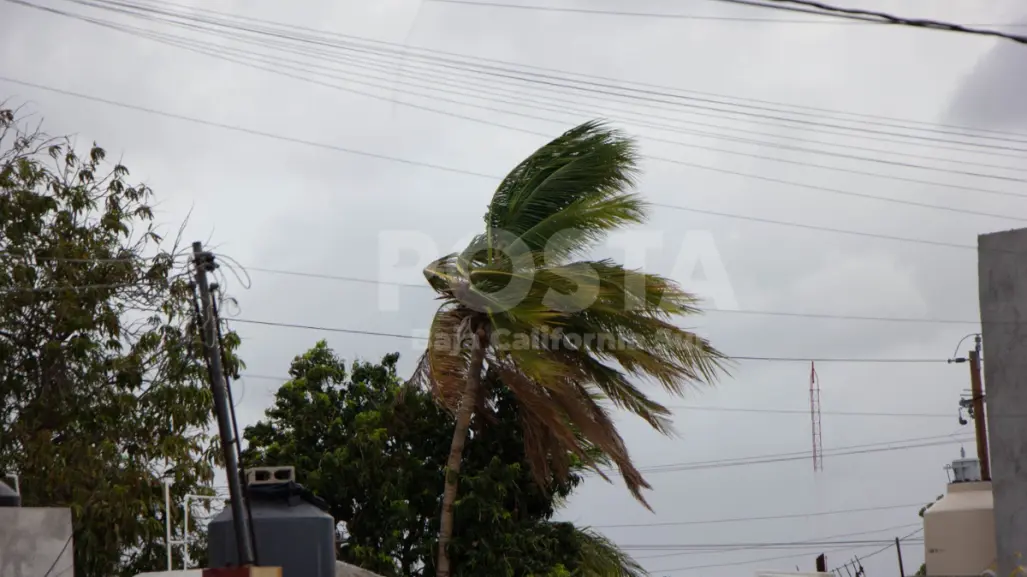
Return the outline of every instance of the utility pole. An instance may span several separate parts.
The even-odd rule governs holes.
[[[974,414],[974,419],[977,453],[982,481],[991,481],[990,464],[985,416],[985,403],[980,364],[981,348],[981,335],[976,335],[975,340],[975,348],[969,354],[971,377],[971,391]]]
[[[905,577],[903,560],[901,550],[900,540],[897,536],[895,539],[895,544],[897,552],[900,577]]]
[[[210,288],[207,275],[215,269],[213,253],[204,251],[200,242],[193,242],[193,248],[196,286],[199,292],[201,312],[201,323],[204,351],[210,372],[211,384],[222,449],[224,456],[229,488],[234,530],[240,567],[254,565],[254,545],[251,541],[250,520],[246,512],[233,430],[230,418],[228,396],[221,359],[221,345],[217,337],[217,320],[213,312]]]

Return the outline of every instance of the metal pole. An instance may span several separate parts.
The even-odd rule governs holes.
[[[191,562],[191,558],[189,548],[190,544],[189,537],[189,517],[191,504],[190,503],[192,495],[186,494],[184,501],[185,508],[184,517],[183,548],[183,570],[188,570]]]
[[[193,246],[197,285],[202,309],[202,332],[205,352],[211,371],[211,383],[222,448],[224,455],[230,495],[233,524],[238,553],[238,561],[241,566],[249,566],[253,564],[253,544],[250,539],[249,519],[246,514],[239,470],[238,457],[235,449],[220,350],[212,307],[210,288],[206,274],[214,269],[214,259],[213,254],[203,251],[201,242],[194,242]]]
[[[902,559],[901,547],[900,543],[900,539],[896,536],[895,541],[898,559],[900,577],[905,577],[903,560]]]
[[[183,570],[190,569],[191,559],[189,548],[190,543],[189,536],[189,523],[192,500],[205,500],[212,501],[220,498],[214,494],[214,496],[193,494],[187,494],[185,497],[185,502],[183,538],[179,543],[183,546],[184,550],[183,555]]]
[[[985,417],[985,407],[983,387],[980,370],[980,337],[977,336],[975,349],[970,351],[969,356],[971,376],[971,390],[974,413],[974,419],[977,453],[982,481],[990,481],[990,462],[988,450],[987,431]]]
[[[172,572],[172,540],[171,517],[171,491],[170,491],[172,479],[164,479],[165,514],[166,538],[167,570]]]

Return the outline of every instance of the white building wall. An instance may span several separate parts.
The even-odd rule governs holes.
[[[0,509],[0,577],[41,577],[53,568],[49,574],[53,577],[73,577],[73,558],[72,521],[70,508],[38,508],[13,507]]]

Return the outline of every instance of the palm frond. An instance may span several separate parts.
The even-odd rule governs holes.
[[[582,248],[586,240],[598,240],[605,232],[627,224],[639,222],[645,217],[639,198],[623,193],[634,186],[638,155],[633,141],[599,121],[589,121],[568,131],[539,149],[511,171],[498,187],[486,215],[487,235],[491,240],[500,230],[522,239],[530,251],[542,251],[555,231],[580,229],[582,233],[577,247]]]
[[[469,369],[471,349],[469,342],[468,320],[471,312],[461,306],[443,305],[435,315],[429,333],[429,343],[426,351],[417,364],[411,382],[422,386],[431,390],[441,405],[453,413],[459,408]]]
[[[639,381],[652,381],[673,394],[682,394],[689,385],[710,383],[727,370],[728,359],[704,338],[676,324],[683,317],[700,313],[699,300],[669,279],[626,268],[610,260],[572,262],[615,228],[645,221],[645,203],[627,190],[634,185],[637,155],[633,142],[597,120],[574,128],[539,149],[510,172],[496,190],[486,216],[486,230],[458,254],[447,255],[426,268],[425,275],[443,303],[430,329],[447,350],[429,349],[416,372],[448,409],[458,408],[470,368],[470,346],[452,347],[456,336],[469,325],[486,328],[489,337],[484,358],[516,399],[523,426],[527,459],[540,486],[553,476],[565,478],[574,466],[583,464],[607,478],[598,463],[616,466],[633,496],[648,507],[641,491],[649,486],[634,464],[609,412],[614,406],[635,413],[663,434],[673,434],[670,410],[646,396]]]
[[[631,460],[627,447],[611,418],[608,410],[598,403],[605,397],[598,390],[589,390],[589,386],[563,374],[569,367],[551,357],[546,367],[561,371],[552,373],[526,372],[539,366],[524,362],[525,357],[536,359],[551,356],[542,351],[515,351],[507,351],[492,361],[497,366],[504,384],[510,388],[525,415],[524,424],[533,443],[525,445],[526,455],[537,480],[542,481],[552,474],[563,477],[569,469],[572,456],[580,459],[606,479],[606,475],[595,464],[591,454],[586,449],[586,444],[600,450],[618,469],[627,487],[634,497],[648,508],[641,491],[650,487]]]
[[[645,577],[650,575],[640,564],[608,538],[600,533],[590,529],[575,528],[576,533],[575,537],[580,551],[581,559],[579,568],[581,577]]]

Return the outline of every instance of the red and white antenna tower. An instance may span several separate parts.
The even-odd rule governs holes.
[[[823,471],[823,466],[822,445],[821,422],[820,393],[819,379],[815,369],[815,364],[811,360],[810,386],[810,405],[812,429],[812,445],[813,465],[814,471]]]

